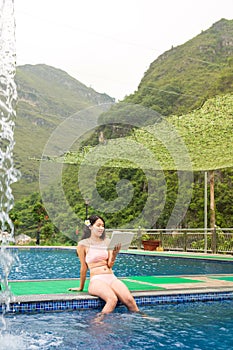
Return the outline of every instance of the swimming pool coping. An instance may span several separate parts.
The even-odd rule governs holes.
[[[233,292],[233,286],[226,286],[224,287],[215,287],[209,288],[211,287],[195,288],[195,287],[183,290],[179,288],[174,287],[173,289],[167,290],[140,291],[136,291],[132,292],[133,297],[148,296],[162,296],[169,295],[173,296],[178,294],[182,295],[183,294],[190,295],[194,294],[219,293]],[[44,300],[42,301],[63,300],[78,300],[76,299],[84,300],[88,299],[93,300],[98,299],[98,297],[93,296],[86,292],[77,295],[77,293],[71,294],[66,293],[56,294],[36,294],[32,295],[14,296],[14,303],[18,303],[26,301],[31,302],[39,301]]]
[[[104,302],[98,298],[87,294],[87,295],[78,296],[65,294],[63,295],[53,295],[47,296],[35,295],[31,298],[16,297],[14,301],[10,303],[7,313],[8,314],[41,313],[42,312],[71,311],[93,309],[100,309],[104,306]],[[210,301],[233,300],[233,288],[220,289],[218,288],[211,288],[213,289],[200,290],[194,289],[188,293],[187,291],[170,291],[136,292],[132,293],[139,307],[148,305],[169,304],[191,302],[205,302]],[[117,307],[122,306],[122,304],[118,303]],[[4,310],[0,309],[0,313]]]
[[[150,251],[135,249],[130,249],[126,251],[121,251],[122,254],[130,254],[141,255],[152,256],[173,257],[179,258],[196,259],[212,260],[223,261],[232,261],[233,263],[233,255],[229,254],[217,254],[201,253],[187,252],[167,251]]]

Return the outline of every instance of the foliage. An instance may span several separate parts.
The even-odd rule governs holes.
[[[57,230],[56,226],[54,224],[50,219],[43,204],[39,193],[34,193],[29,196],[17,201],[11,211],[10,216],[14,224],[15,228],[15,236],[22,234],[27,234],[33,239],[34,245],[39,231],[40,237],[40,244],[45,245],[67,244],[68,241],[69,245],[74,244],[74,241],[64,236],[61,231]]]
[[[233,46],[230,44],[233,36],[233,20],[228,20],[222,19],[207,30],[202,32],[198,35],[184,44],[177,47],[173,47],[161,55],[152,63],[142,79],[140,83],[137,91],[125,98],[124,102],[139,104],[152,109],[166,116],[173,114],[181,115],[200,107],[208,99],[216,95],[225,94],[232,91],[232,68]]]
[[[153,164],[153,169],[176,170],[177,166],[174,161],[172,154],[176,154],[176,157],[179,161],[179,170],[191,170],[188,160],[190,159],[192,170],[197,171],[225,168],[233,166],[233,161],[231,147],[233,140],[233,94],[228,94],[223,96],[217,96],[207,101],[203,107],[192,112],[181,116],[170,116],[165,120],[161,120],[155,124],[139,128],[135,128],[133,133],[128,137],[109,140],[106,153],[104,146],[95,148],[96,159],[95,162],[97,166],[107,162],[109,167],[135,168],[135,163],[139,158],[145,169],[151,168],[151,163],[145,155],[145,149],[149,150],[156,158],[159,162]],[[56,160],[68,163],[74,163],[79,164],[93,148],[89,146],[80,152],[69,152],[64,157]],[[129,148],[137,142],[137,147],[132,148],[132,154]],[[161,142],[158,137],[159,134],[164,135]],[[126,148],[128,157],[131,161],[127,160],[125,156]]]
[[[217,248],[218,252],[231,252],[233,248],[233,239],[231,234],[231,238],[225,233],[221,230],[222,229],[218,227],[216,228],[217,240]],[[200,239],[192,242],[191,247],[194,249],[200,250],[204,250],[205,244],[205,243],[204,239]],[[207,238],[207,249],[211,251],[211,246],[212,244],[211,239],[211,235],[208,235]]]
[[[105,162],[100,161],[100,156],[95,160],[98,171],[96,181],[96,189],[99,196],[103,199],[105,204],[101,207],[96,201],[96,192],[90,191],[89,176],[94,169],[92,164],[88,168],[86,189],[91,202],[89,208],[89,214],[94,213],[98,208],[98,213],[106,218],[108,227],[126,226],[141,214],[147,200],[149,204],[144,217],[153,218],[151,226],[150,220],[135,221],[136,227],[159,228],[165,227],[172,212],[177,197],[178,181],[177,172],[168,170],[151,172],[151,177],[145,174],[143,170],[138,169],[131,163],[124,167],[124,162],[117,166],[107,166]],[[193,149],[195,160],[202,151],[207,153],[203,162],[207,162],[208,147],[206,150],[204,145],[212,142],[214,132],[214,138],[219,142],[223,138],[218,154],[208,160],[213,163],[222,156],[221,160],[225,166],[231,164],[232,159],[228,156],[231,151],[229,144],[233,134],[231,121],[232,105],[232,95],[226,95],[206,102],[202,109],[195,111],[188,115],[184,115],[177,120],[176,116],[169,118],[169,123],[173,124],[178,130],[180,135],[187,141],[189,149]],[[79,164],[86,156],[92,147],[85,147],[85,152],[67,154],[62,181],[67,200],[79,218],[84,221],[85,217],[85,208],[83,195],[80,191],[77,176],[79,169]],[[231,227],[233,215],[231,201],[233,195],[232,174],[232,168],[216,171],[215,187],[216,195],[216,214],[217,224],[223,227]],[[186,214],[181,222],[181,227],[203,227],[204,219],[204,173],[195,170],[191,201]],[[128,138],[136,138],[137,142],[145,143],[146,147],[157,151],[156,156],[162,161],[167,158],[162,147],[155,148],[156,142],[150,137],[152,125],[145,128],[136,129],[134,134]],[[116,191],[119,180],[128,180],[133,187],[134,192],[131,200],[122,210],[112,211],[110,202],[121,204],[121,194]],[[71,223],[71,218],[61,208],[55,220],[62,232],[68,229],[72,231],[75,225]],[[51,188],[46,195],[46,199],[49,203],[49,210],[53,210],[61,201],[59,195]],[[152,181],[154,187],[156,191],[148,198],[148,181]],[[163,206],[161,200],[164,196],[165,190],[162,180],[163,176],[166,184],[165,202]],[[213,130],[209,140],[207,131],[210,126]],[[122,189],[126,192],[128,184],[126,183]],[[194,144],[199,151],[195,153]],[[200,157],[200,162],[202,167],[202,157]],[[220,136],[224,131],[224,137]],[[189,137],[194,133],[195,137]],[[99,166],[102,162],[105,166]],[[124,148],[121,153],[124,154]],[[220,116],[219,120],[216,115]]]
[[[153,62],[140,83],[138,91],[124,100],[128,104],[140,104],[163,115],[181,115],[201,106],[207,99],[218,94],[225,94],[232,91],[232,64],[233,58],[232,46],[228,44],[232,39],[233,22],[229,20],[221,20],[208,29],[184,44],[166,52]],[[22,178],[13,186],[15,197],[19,198],[39,189],[38,183],[39,161],[48,138],[56,127],[64,120],[73,114],[92,105],[115,101],[105,94],[99,94],[73,78],[61,70],[44,65],[26,65],[17,67],[16,80],[18,91],[18,101],[15,134],[15,164],[21,170]],[[117,113],[116,124],[123,121],[124,127],[103,126],[102,130],[108,138],[126,136],[126,129],[124,120]],[[153,124],[154,122],[149,115],[142,123]],[[107,115],[103,116],[103,123],[107,121]],[[94,140],[98,139],[97,132]],[[92,145],[89,138],[88,143]]]
[[[15,130],[15,138],[16,144],[14,148],[14,154],[15,164],[21,172],[21,179],[13,187],[16,199],[39,190],[38,178],[40,161],[44,148],[49,138],[58,125],[71,116],[80,111],[93,105],[111,102],[114,102],[114,99],[105,94],[98,93],[94,90],[86,86],[70,76],[64,71],[43,64],[33,65],[18,66],[16,73],[16,80],[18,96],[16,125]]]
[[[194,173],[191,202],[187,211],[180,224],[181,227],[203,227],[204,219],[204,170],[217,169],[215,178],[216,224],[222,227],[231,227],[233,215],[232,201],[233,193],[232,157],[233,127],[232,118],[233,112],[232,77],[233,47],[227,43],[232,39],[233,21],[221,20],[195,38],[180,46],[166,52],[153,62],[141,82],[137,92],[128,97],[121,103],[114,106],[111,111],[100,116],[101,127],[94,129],[71,151],[54,160],[49,154],[50,161],[63,162],[62,186],[67,200],[74,213],[80,220],[80,230],[85,217],[84,193],[80,191],[77,176],[81,162],[88,157],[92,150],[96,151],[95,166],[98,170],[95,189],[90,188],[87,177],[83,180],[87,197],[91,199],[89,214],[96,212],[106,218],[107,228],[127,227],[134,222],[135,229],[139,226],[147,228],[165,228],[177,198],[178,180],[177,167],[170,152],[179,155],[179,146],[184,142]],[[34,239],[39,226],[42,244],[74,244],[75,218],[70,216],[62,206],[61,195],[51,187],[42,195],[46,202],[46,209],[38,192],[38,178],[41,155],[48,138],[60,123],[74,113],[93,104],[114,101],[109,96],[97,93],[70,77],[64,72],[45,65],[25,66],[17,68],[17,80],[19,99],[15,133],[16,142],[15,153],[15,163],[22,173],[22,178],[13,188],[16,200],[11,216],[15,224],[16,234],[27,233]],[[105,153],[105,144],[99,145],[99,134],[102,130],[104,134],[110,155]],[[146,148],[158,161],[158,167],[144,156]],[[164,132],[164,125],[169,126],[168,131],[165,135],[166,145],[155,136]],[[132,196],[127,205],[121,207],[121,201],[126,192]],[[97,194],[104,200],[102,206],[97,205]],[[184,173],[189,169],[185,160],[181,169]],[[93,162],[88,162],[88,171],[92,175]],[[155,189],[148,197],[148,183]],[[143,218],[139,215],[145,207],[146,202],[147,206]],[[114,203],[118,205],[119,211],[112,211]],[[176,137],[175,143],[171,131],[175,129]],[[135,143],[139,146],[136,150],[130,147]],[[141,161],[141,168],[137,166],[136,159]],[[45,220],[48,211],[52,217]],[[125,158],[126,150],[132,153]],[[123,180],[120,190],[117,183]],[[138,221],[132,221],[139,216]],[[166,198],[163,204],[164,193]]]

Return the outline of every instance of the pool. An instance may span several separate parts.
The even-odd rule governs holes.
[[[224,261],[178,258],[173,258],[161,256],[149,256],[130,254],[119,254],[114,267],[115,274],[120,277],[134,276],[167,275],[184,275],[207,274],[233,274],[233,261]],[[74,249],[55,249],[34,248],[30,249],[12,249],[12,252],[17,258],[8,278],[14,280],[41,279],[68,278],[75,278],[79,277],[79,271],[80,265]]]
[[[233,304],[232,291],[211,293],[204,289],[204,293],[183,294],[176,290],[176,294],[172,295],[160,293],[156,295],[137,297],[141,312],[146,313],[147,317],[142,317],[142,315],[129,313],[124,306],[118,306],[112,314],[106,315],[102,321],[98,321],[98,313],[103,306],[86,308],[69,306],[71,302],[75,303],[79,300],[68,301],[61,300],[61,308],[54,308],[63,312],[54,312],[53,305],[53,301],[44,302],[43,298],[38,302],[19,303],[14,305],[13,310],[19,307],[20,310],[5,314],[6,327],[0,333],[0,349],[22,350],[39,349],[62,349],[66,350],[81,349],[100,350],[129,349],[188,349],[193,350],[224,349],[230,349],[232,341],[233,311]],[[119,254],[114,270],[119,277],[130,276],[150,276],[157,275],[161,279],[168,275],[233,274],[233,261],[228,261],[176,258],[127,254]],[[79,277],[79,261],[76,256],[75,249],[50,249],[40,248],[19,249],[11,248],[12,252],[15,257],[15,262],[10,275],[11,280],[20,280],[19,284],[28,279],[62,279]],[[33,311],[34,304],[38,305],[38,311]],[[43,307],[48,304],[49,312]],[[87,299],[82,299],[83,307]]]
[[[131,349],[138,350],[161,349],[172,350],[176,349],[205,350],[227,350],[232,348],[233,310],[233,300],[226,301],[204,302],[198,302],[179,304],[160,305],[140,308],[148,315],[148,318],[126,312],[124,307],[117,308],[113,314],[106,315],[102,323],[96,322],[96,310],[79,311],[43,314],[27,314],[14,316],[8,315],[6,319],[10,332],[0,335],[0,344],[7,349],[16,350],[41,349],[45,350],[60,349],[68,350],[81,349],[100,350]]]

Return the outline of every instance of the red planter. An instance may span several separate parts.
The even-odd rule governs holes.
[[[142,241],[142,243],[144,250],[154,251],[159,247],[161,242],[158,240],[149,240],[145,241]]]

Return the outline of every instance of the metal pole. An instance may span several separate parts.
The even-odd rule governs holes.
[[[205,170],[204,177],[204,252],[207,253],[207,173]]]
[[[88,217],[88,205],[89,204],[85,203],[86,211],[86,216],[85,214],[86,217],[86,221]]]
[[[89,199],[85,199],[85,204],[86,212],[85,217],[86,215],[86,221],[88,218],[88,205],[90,204],[90,200]]]
[[[141,249],[142,241],[141,227],[139,225],[137,235],[137,249]]]

